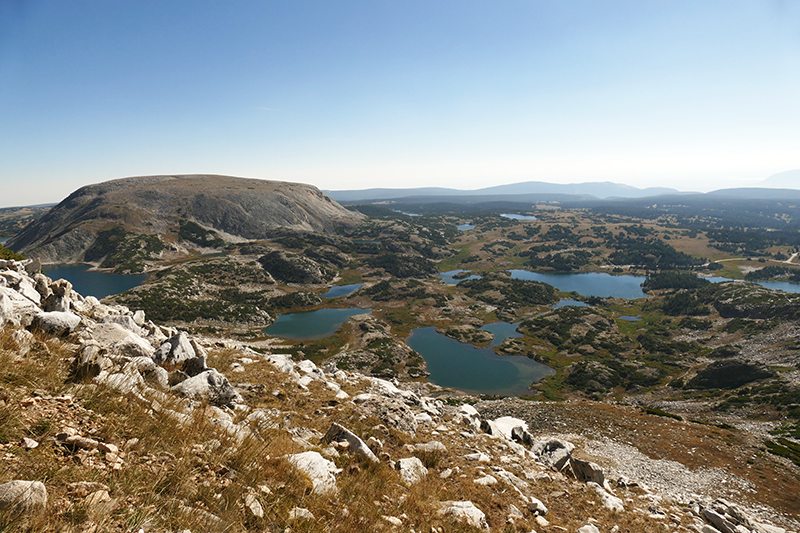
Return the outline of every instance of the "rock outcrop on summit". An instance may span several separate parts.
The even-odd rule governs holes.
[[[330,233],[340,224],[354,224],[363,219],[361,214],[346,210],[315,187],[303,184],[211,175],[179,175],[123,178],[83,187],[74,192],[45,215],[17,234],[8,244],[11,249],[46,263],[91,262],[115,268],[126,261],[154,259],[164,256],[182,256],[191,248],[220,248],[227,243],[267,238],[277,228]]]

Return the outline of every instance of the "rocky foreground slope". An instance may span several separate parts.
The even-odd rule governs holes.
[[[9,248],[46,263],[88,262],[132,271],[143,261],[184,256],[197,249],[221,248],[225,243],[266,238],[277,228],[331,233],[338,224],[354,224],[363,218],[360,214],[346,210],[312,185],[211,175],[179,175],[124,178],[82,187],[16,235],[8,244]]]
[[[776,533],[797,526],[790,515],[713,496],[719,487],[687,484],[697,473],[679,465],[661,465],[629,446],[610,442],[627,454],[622,460],[640,480],[586,459],[594,450],[577,447],[582,435],[564,436],[576,428],[543,424],[547,433],[502,413],[503,403],[472,404],[434,398],[435,388],[424,384],[401,384],[293,359],[276,348],[261,354],[230,340],[195,338],[146,320],[144,313],[82,297],[65,280],[53,281],[34,271],[32,262],[0,261],[0,495],[0,528],[4,531],[184,531],[515,531],[628,532]],[[746,481],[721,473],[712,483],[734,485],[730,494],[750,490]],[[659,472],[658,486],[648,487],[643,478]]]

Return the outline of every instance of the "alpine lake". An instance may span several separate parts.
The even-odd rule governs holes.
[[[529,385],[555,373],[554,369],[525,357],[500,355],[492,349],[507,339],[522,336],[516,330],[517,324],[498,322],[482,327],[495,335],[489,346],[480,348],[442,335],[432,326],[414,329],[406,342],[425,359],[430,376],[429,380],[437,385],[479,394],[514,396],[527,394]],[[532,272],[524,270],[511,270],[511,278],[548,283],[563,292],[574,292],[584,296],[609,297],[635,299],[648,297],[640,288],[645,277],[599,273],[557,274]],[[334,308],[280,315],[274,323],[262,331],[267,335],[298,341],[323,339],[331,336],[352,316],[369,313],[370,309],[348,308]],[[147,279],[148,274],[126,275],[90,270],[90,265],[50,265],[43,268],[51,279],[68,279],[79,294],[100,298],[123,292],[139,285]],[[468,271],[451,271],[438,275],[445,284],[455,284],[464,279],[479,278]],[[361,283],[333,287],[321,296],[328,298],[348,296],[360,288]],[[800,283],[760,282],[765,287],[800,294]],[[582,302],[566,299],[551,306],[555,308],[566,305],[587,305]],[[725,278],[708,278],[713,282],[730,281]],[[635,321],[639,317],[623,317]]]

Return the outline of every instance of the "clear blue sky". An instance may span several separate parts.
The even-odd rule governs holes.
[[[753,184],[771,174],[800,167],[800,2],[792,0],[615,1],[529,0],[211,1],[149,0],[0,0],[0,207],[58,201],[79,186],[124,176],[179,173],[214,173],[305,182],[326,189],[433,186],[471,188],[530,180],[566,183],[609,180],[639,186],[671,186],[687,191]]]

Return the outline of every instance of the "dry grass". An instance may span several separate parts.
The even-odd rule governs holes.
[[[437,514],[441,500],[470,500],[485,512],[492,531],[525,532],[541,530],[514,488],[502,482],[489,487],[474,484],[475,479],[494,472],[491,467],[466,460],[463,455],[480,450],[493,457],[512,457],[503,467],[521,477],[525,475],[505,443],[481,434],[467,440],[457,431],[434,431],[432,427],[422,427],[414,438],[365,415],[351,402],[336,402],[334,392],[314,381],[304,391],[263,360],[248,364],[246,374],[228,374],[234,382],[239,375],[253,385],[247,393],[247,404],[276,413],[271,423],[255,428],[253,436],[238,440],[210,420],[209,416],[226,416],[216,408],[200,405],[193,410],[189,423],[179,424],[171,413],[185,408],[182,400],[160,398],[158,406],[90,384],[66,383],[71,345],[37,336],[34,350],[25,358],[16,360],[9,327],[0,334],[0,482],[15,479],[41,480],[50,492],[47,514],[25,520],[0,514],[0,532],[30,532],[87,533],[91,531],[216,531],[223,532],[304,531],[432,531],[465,532],[478,530]],[[307,449],[287,431],[294,425],[324,433],[333,421],[344,425],[365,440],[372,436],[383,442],[383,450],[394,460],[415,455],[430,469],[427,478],[409,488],[388,462],[371,463],[343,453],[332,459],[342,471],[337,477],[338,495],[314,495],[310,480],[284,458]],[[550,481],[530,482],[530,492],[547,505],[551,529],[572,531],[594,519],[606,530],[617,524],[622,532],[662,532],[664,524],[641,513],[628,512],[615,516],[603,508],[595,495],[574,481],[558,476]],[[66,449],[53,437],[67,426],[86,436],[118,446],[123,463],[115,469],[107,454]],[[109,502],[93,505],[70,489],[70,484],[81,481],[101,483],[108,487]],[[229,349],[211,352],[208,362],[224,372],[242,355]],[[411,444],[439,439],[447,448],[447,453],[415,451]],[[243,501],[248,494],[255,497],[265,511],[262,519],[247,512]],[[290,520],[290,511],[297,506],[313,512],[314,521]],[[509,524],[507,517],[512,503],[523,511],[525,518]],[[25,451],[18,443],[25,436],[37,439],[40,447]],[[351,395],[365,390],[366,382],[343,387]],[[398,529],[383,517],[399,517],[404,525]],[[243,420],[243,413],[229,413],[235,423]],[[322,445],[310,438],[312,449],[323,452]],[[57,398],[66,393],[74,399],[69,403]],[[453,472],[448,478],[438,475],[448,468]],[[621,497],[638,498],[635,494],[622,492]]]

